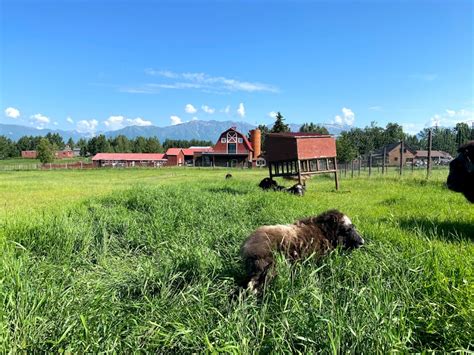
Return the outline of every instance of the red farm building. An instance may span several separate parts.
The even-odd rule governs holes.
[[[169,148],[166,152],[165,154],[167,159],[167,166],[183,166],[185,162],[185,158],[184,153],[182,148]]]
[[[64,149],[66,150],[57,151],[53,154],[55,154],[55,158],[58,159],[72,158],[74,157],[74,153],[73,151],[69,149]],[[21,154],[22,158],[36,159],[37,157],[37,151],[35,150],[30,150],[26,151],[22,151]]]
[[[304,177],[316,174],[329,173],[334,174],[336,189],[338,189],[339,183],[338,184],[336,153],[336,143],[335,138],[329,135],[314,134],[308,133],[271,133],[266,136],[266,148],[265,157],[268,165],[270,178],[277,177],[297,177],[301,184]]]
[[[37,158],[37,151],[35,150],[29,150],[25,151],[21,151],[21,156],[22,158],[35,159]]]
[[[97,153],[92,159],[94,166],[101,167],[160,167],[166,164],[167,160],[164,154],[158,153]]]
[[[239,166],[243,167],[251,164],[254,156],[254,148],[245,135],[238,131],[237,131],[235,127],[231,127],[222,133],[212,150],[207,152],[202,152],[202,163],[204,166],[209,165],[214,166],[231,167],[235,167]]]

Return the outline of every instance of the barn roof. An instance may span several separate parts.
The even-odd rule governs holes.
[[[240,132],[234,127],[230,127],[230,128],[221,133],[220,137],[221,136],[229,131],[234,131],[243,137],[243,141],[248,150],[253,151],[255,151],[254,150],[251,144],[246,136]]]
[[[169,156],[175,156],[179,155],[180,151],[184,150],[181,148],[170,148],[166,151],[166,155]]]
[[[184,155],[190,156],[188,155],[194,155],[194,153],[197,153],[208,152],[212,151],[212,147],[192,147],[183,149],[182,148]]]
[[[163,153],[97,153],[92,159],[93,161],[104,160],[120,160],[125,161],[148,160],[152,161],[159,160],[166,160]]]

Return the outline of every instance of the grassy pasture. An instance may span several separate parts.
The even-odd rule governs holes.
[[[223,180],[227,170],[191,169],[0,172],[0,298],[0,351],[45,351],[96,352],[100,351],[219,352],[250,353],[310,351],[371,353],[392,351],[473,350],[474,328],[474,209],[462,196],[444,189],[447,170],[437,170],[430,181],[425,180],[422,172],[408,173],[401,179],[394,173],[386,177],[341,179],[341,191],[335,192],[331,178],[319,177],[310,182],[308,193],[302,198],[282,193],[262,192],[255,186],[266,172],[233,170],[234,179]],[[237,282],[243,276],[237,253],[241,243],[252,230],[263,224],[290,223],[301,217],[317,214],[330,208],[338,208],[349,215],[367,241],[366,247],[351,253],[336,251],[320,262],[306,261],[292,266],[280,258],[277,266],[278,275],[261,299],[237,292]]]

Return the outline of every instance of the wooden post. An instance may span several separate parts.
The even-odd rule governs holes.
[[[371,176],[372,164],[372,153],[370,153],[369,156],[369,177]]]
[[[386,147],[384,147],[383,152],[382,167],[382,174],[385,174],[386,172],[385,167],[386,169],[386,164],[385,166],[386,160]]]
[[[431,173],[431,159],[432,141],[432,129],[430,129],[428,133],[428,153],[427,172],[427,178],[429,178]]]
[[[298,174],[298,180],[299,184],[303,185],[302,184],[301,168],[301,162],[298,158],[297,162]]]
[[[402,175],[403,171],[403,160],[404,154],[403,156],[404,150],[404,141],[402,140],[400,140],[400,170],[399,172],[400,176]]]
[[[338,173],[337,161],[335,157],[334,159],[334,168],[335,170],[334,174],[336,190],[339,190],[339,186]]]
[[[354,176],[354,161],[352,158],[351,165],[351,178],[355,177]]]
[[[361,163],[362,161],[361,156],[359,156],[358,161],[358,174],[359,178],[361,174]]]

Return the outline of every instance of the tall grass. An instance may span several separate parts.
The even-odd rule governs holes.
[[[222,171],[171,170],[150,182],[147,173],[121,171],[124,177],[132,175],[137,179],[131,188],[120,189],[29,216],[7,210],[0,229],[0,296],[3,306],[0,310],[0,351],[55,352],[144,351],[167,352],[308,352],[320,350],[327,352],[403,352],[473,350],[474,310],[473,266],[474,210],[462,197],[444,189],[441,175],[431,181],[409,176],[400,180],[396,177],[345,179],[340,192],[334,192],[330,178],[319,178],[309,183],[309,192],[302,198],[282,193],[262,192],[256,186],[262,173],[235,171],[231,180],[224,180]],[[278,274],[260,299],[248,294],[237,287],[243,271],[238,255],[239,247],[249,233],[262,224],[289,223],[300,217],[317,214],[329,208],[338,208],[348,214],[366,239],[368,245],[351,253],[338,250],[317,263],[308,260],[291,266],[281,257],[277,264]],[[90,172],[82,177],[97,178]],[[146,174],[141,182],[138,174]]]

